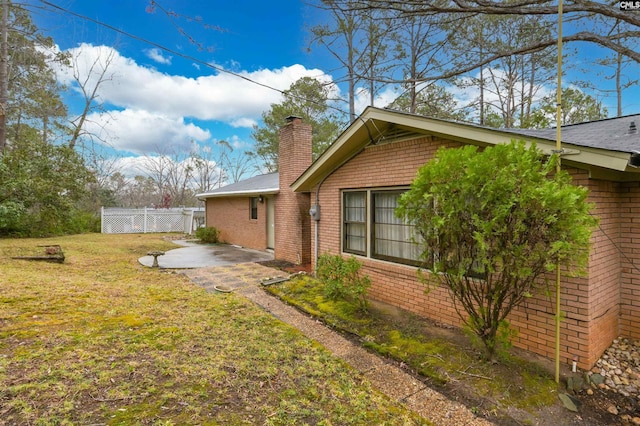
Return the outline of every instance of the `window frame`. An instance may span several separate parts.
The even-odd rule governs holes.
[[[343,191],[341,197],[342,203],[341,208],[342,216],[341,220],[342,226],[341,233],[342,251],[346,253],[361,255],[366,256],[368,249],[368,205],[367,201],[368,197],[367,191],[363,190],[354,190],[352,191]],[[346,200],[347,196],[353,194],[360,194],[364,195],[364,221],[361,222],[357,221],[347,221],[347,213],[346,215],[347,204]],[[348,239],[349,235],[347,229],[350,225],[360,225],[364,226],[364,231],[362,237],[364,240],[364,250],[362,251],[348,247]]]
[[[380,193],[395,193],[402,194],[411,188],[407,186],[396,186],[392,187],[358,188],[341,190],[341,252],[363,256],[371,259],[418,267],[423,266],[423,262],[419,259],[408,259],[400,257],[377,254],[375,245],[377,240],[375,234],[376,229],[374,205],[375,194]],[[365,220],[363,224],[365,229],[365,233],[364,252],[348,247],[347,237],[348,239],[347,229],[349,224],[346,219],[347,215],[346,211],[347,205],[346,199],[347,194],[360,193],[364,195]]]
[[[252,220],[258,220],[258,211],[259,197],[250,197],[249,200],[249,219]]]
[[[408,228],[415,228],[403,221],[405,223],[382,222],[376,218],[378,208],[387,208],[376,205],[376,195],[381,194],[398,194],[399,196],[406,192],[409,188],[401,188],[375,189],[370,190],[368,203],[371,213],[370,221],[371,225],[370,236],[370,258],[389,261],[396,263],[406,264],[414,266],[418,266],[422,265],[420,258],[414,259],[405,257],[382,254],[378,251],[379,242],[385,240],[384,239],[377,236],[378,227],[383,225],[402,226]],[[416,244],[405,239],[401,240],[386,239],[387,242],[405,244]]]

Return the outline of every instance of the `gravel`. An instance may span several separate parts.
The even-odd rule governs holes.
[[[611,346],[607,349],[591,370],[586,374],[592,384],[602,389],[628,397],[636,400],[636,403],[640,402],[640,340],[636,340],[625,338],[618,338],[613,341]],[[620,417],[625,424],[640,425],[640,417],[633,417],[623,413]],[[619,413],[618,407],[612,404],[606,408],[609,413],[617,416]]]
[[[605,352],[588,374],[591,378],[591,382],[599,381],[599,377],[594,380],[594,375],[601,375],[603,380],[599,387],[617,392],[625,396],[632,396],[640,400],[640,340],[637,341],[625,338],[614,339],[612,344]]]

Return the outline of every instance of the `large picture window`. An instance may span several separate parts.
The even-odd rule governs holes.
[[[414,239],[414,227],[408,224],[401,218],[396,217],[395,210],[398,206],[398,200],[404,191],[380,191],[382,192],[371,192],[372,214],[372,257],[377,258],[402,262],[403,263],[411,263],[418,262],[420,254],[420,250]]]
[[[367,193],[362,190],[357,192],[344,192],[343,203],[344,208],[343,215],[343,248],[345,252],[360,254],[366,254],[366,217],[367,213],[366,204]]]
[[[343,251],[379,259],[414,265],[419,265],[420,250],[414,239],[414,227],[408,224],[401,218],[396,217],[395,212],[400,197],[405,190],[382,190],[348,191],[343,192]]]

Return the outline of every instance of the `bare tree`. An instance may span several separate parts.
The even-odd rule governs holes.
[[[439,16],[444,21],[453,16],[465,18],[478,15],[531,16],[538,17],[555,16],[559,13],[557,3],[549,1],[527,0],[505,2],[500,0],[455,0],[449,1],[431,0],[335,0],[335,6],[344,11],[360,12],[365,11],[387,11],[396,13],[399,19],[417,15]],[[564,43],[583,42],[592,43],[620,54],[640,63],[640,52],[626,42],[640,37],[640,14],[622,10],[613,3],[588,0],[565,0],[563,7],[565,20],[575,23],[573,32],[564,32],[563,39]],[[532,40],[528,44],[504,50],[467,63],[460,63],[453,61],[439,73],[428,77],[431,81],[461,75],[502,58],[517,54],[539,52],[558,43],[555,33],[545,37]],[[611,31],[620,22],[629,24],[618,33]]]
[[[156,193],[159,197],[157,204],[166,205],[186,205],[194,202],[194,197],[193,178],[196,168],[191,156],[185,156],[178,153],[168,153],[165,151],[161,151],[153,155],[145,155],[144,166],[144,172],[154,181],[156,189]]]
[[[143,173],[151,179],[155,188],[154,192],[158,198],[155,201],[160,204],[160,200],[168,190],[170,177],[169,179],[170,170],[173,168],[171,156],[161,153],[154,155],[145,154],[143,165]]]
[[[591,81],[587,80],[579,80],[575,83],[580,87],[604,94],[613,94],[616,98],[616,115],[619,117],[623,115],[623,97],[624,91],[631,87],[637,86],[640,79],[631,77],[624,72],[630,65],[634,65],[635,61],[623,55],[622,53],[614,51],[607,57],[597,60],[595,65],[604,69],[597,74],[601,77],[597,80],[605,80],[614,81],[615,86],[613,90],[604,89],[601,84],[595,84]],[[620,22],[613,30],[618,35],[627,31],[620,28],[630,25]],[[638,50],[638,40],[626,40],[625,44],[634,46],[634,50]],[[589,70],[584,70],[585,74]]]
[[[406,16],[397,27],[399,41],[400,45],[397,58],[400,70],[401,80],[409,99],[409,112],[416,113],[419,101],[420,86],[430,75],[437,74],[442,62],[446,40],[442,24],[429,15],[422,15],[414,14]]]
[[[230,183],[234,183],[259,170],[259,166],[257,162],[257,154],[249,151],[245,151],[237,155],[227,157],[223,164],[225,175],[228,179]]]
[[[197,152],[192,153],[191,159],[194,169],[192,176],[197,193],[206,192],[221,186],[226,180],[226,174],[222,167],[222,159],[227,151],[231,151],[233,147],[227,142],[222,140],[215,143],[220,149],[220,153],[216,153],[213,146],[207,146],[203,147]]]
[[[369,105],[374,106],[376,96],[380,88],[386,85],[379,77],[388,73],[393,67],[393,47],[397,42],[396,32],[390,30],[391,21],[383,15],[377,16],[370,14],[365,14],[364,21],[364,28],[367,42],[364,48],[361,56],[361,60],[357,63],[358,73],[362,78],[365,81],[369,96]]]
[[[329,0],[322,0],[322,7],[330,11],[334,20],[333,26],[325,25],[321,25],[311,28],[311,32],[314,37],[310,45],[317,44],[322,45],[339,61],[341,66],[347,71],[343,81],[347,81],[350,122],[354,121],[356,117],[355,108],[355,88],[358,81],[356,74],[356,66],[359,54],[357,50],[359,31],[363,25],[363,15],[354,10],[340,10],[331,6],[333,2]]]
[[[152,177],[147,177],[140,175],[136,175],[131,181],[127,182],[123,196],[121,199],[121,205],[124,207],[140,208],[150,206],[157,202],[161,195],[157,194],[157,187],[156,183]]]
[[[191,186],[192,178],[194,171],[194,167],[190,157],[186,158],[182,158],[176,153],[169,164],[167,193],[171,196],[172,205],[185,206],[193,203],[194,196],[194,192]]]
[[[87,64],[86,70],[81,63],[81,52],[79,51],[74,57],[70,58],[73,71],[73,78],[75,83],[74,88],[80,91],[83,97],[83,108],[79,115],[70,121],[72,129],[72,135],[69,142],[69,147],[74,148],[81,137],[88,134],[85,129],[85,125],[87,121],[89,114],[95,111],[102,111],[102,107],[99,101],[99,90],[101,85],[113,79],[113,75],[109,70],[111,64],[115,57],[115,49],[108,48],[105,55],[102,54],[105,49],[100,47],[99,52],[91,64]],[[90,135],[94,138],[98,135]]]
[[[492,113],[492,116],[500,117],[501,127],[527,127],[532,106],[542,95],[543,88],[555,79],[556,63],[552,47],[544,51],[504,57],[488,65],[480,67],[480,76],[468,76],[458,79],[457,85],[464,88],[473,87],[479,91],[479,97],[471,101],[471,106],[477,106],[481,124],[486,124],[485,113]],[[527,44],[532,40],[544,37],[550,33],[547,23],[536,18],[477,15],[466,19],[466,26],[457,28],[457,37],[450,40],[451,48],[459,53],[458,60],[463,63],[498,52]]]

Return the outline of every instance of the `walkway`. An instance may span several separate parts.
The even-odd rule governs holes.
[[[254,263],[242,263],[234,265],[202,268],[181,271],[195,283],[210,291],[218,289],[228,289],[246,297],[282,321],[293,326],[310,338],[318,342],[335,355],[346,362],[366,378],[379,390],[394,400],[402,403],[410,409],[437,425],[451,426],[468,425],[491,425],[492,423],[476,416],[465,406],[450,400],[441,394],[426,386],[396,366],[352,343],[335,332],[264,291],[259,282],[263,280],[281,277],[286,277],[286,273]]]

